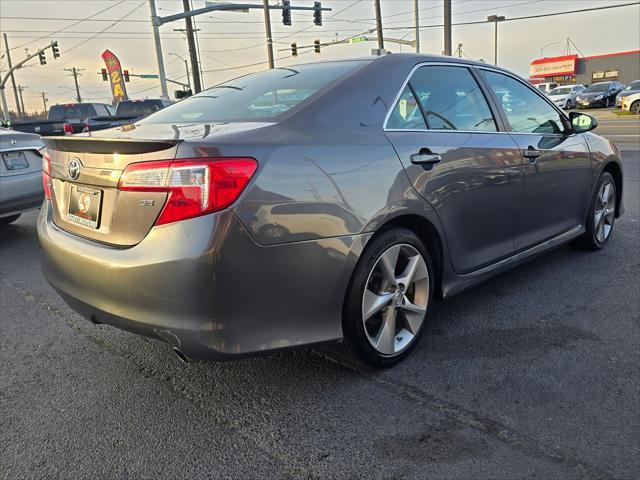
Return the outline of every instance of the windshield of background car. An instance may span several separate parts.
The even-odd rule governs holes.
[[[640,81],[635,81],[625,88],[626,91],[635,90],[640,90]]]
[[[146,101],[125,101],[118,104],[116,112],[118,116],[141,116],[150,114],[159,110],[162,108],[160,101],[152,100]]]
[[[153,114],[141,122],[147,123],[221,122],[270,120],[289,110],[315,94],[324,87],[368,63],[367,61],[346,61],[303,65],[290,68],[278,68],[244,76],[211,88]]]
[[[60,121],[70,119],[83,119],[93,115],[93,111],[90,107],[90,105],[56,105],[51,107],[48,115],[48,119],[54,121]]]
[[[585,91],[585,93],[602,92],[607,91],[609,87],[609,83],[596,83],[598,84],[593,84],[588,87]]]
[[[558,87],[556,88],[555,88],[549,92],[549,95],[567,95],[571,93],[571,87]]]

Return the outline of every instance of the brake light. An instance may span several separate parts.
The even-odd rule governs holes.
[[[252,158],[210,158],[197,160],[183,159],[169,161],[159,161],[130,164],[123,173],[118,184],[118,189],[126,191],[159,191],[168,192],[166,203],[155,224],[160,225],[191,218],[227,208],[238,198],[257,169],[257,161]]]
[[[73,133],[73,129],[72,125],[68,123],[64,123],[63,127],[64,135],[72,135]]]
[[[45,150],[43,153],[42,177],[43,181],[43,187],[46,200],[51,200],[51,184],[50,169],[51,169],[50,165],[51,159],[49,153]]]

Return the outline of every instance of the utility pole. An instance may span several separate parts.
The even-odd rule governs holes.
[[[18,89],[20,101],[20,103],[23,115],[26,116],[26,110],[24,104],[22,92],[28,87],[23,87],[20,85],[18,85]]]
[[[39,92],[41,93],[44,109],[45,114],[47,111],[47,102],[46,93],[44,92]]]
[[[190,57],[191,63],[191,70],[193,79],[194,93],[198,93],[202,90],[201,86],[199,68],[193,28],[191,16],[187,16],[185,19],[186,32]],[[183,0],[183,8],[185,13],[191,12],[189,0]]]
[[[380,0],[375,0],[376,25],[376,29],[378,40],[378,47],[380,50],[384,49],[384,43],[382,23]]]
[[[452,56],[452,30],[451,7],[451,0],[444,0],[444,55],[448,56]]]
[[[269,68],[272,69],[275,67],[274,62],[274,55],[273,50],[272,35],[269,4],[268,0],[263,0],[264,19],[265,25],[266,37],[268,60]]]
[[[81,104],[82,101],[79,88],[78,80],[78,76],[81,76],[80,71],[82,71],[85,69],[79,69],[75,67],[70,68],[72,69],[65,69],[65,71],[67,71],[71,72],[73,77],[74,77],[75,86],[77,98],[77,102]]]
[[[415,33],[415,45],[416,53],[420,53],[420,38],[419,15],[419,0],[414,0],[414,11]]]
[[[156,56],[158,67],[158,71],[161,90],[161,97],[165,99],[169,99],[168,92],[165,70],[164,66],[162,50],[159,32],[159,24],[156,9],[155,0],[149,0],[152,27],[156,52]]]
[[[494,65],[498,66],[498,22],[505,20],[505,16],[492,15],[487,17],[487,22],[494,22]]]
[[[21,121],[23,113],[19,101],[18,92],[13,72],[11,72],[11,78],[14,95],[16,106],[16,111],[18,115],[18,120]],[[9,70],[13,69],[12,68],[12,64],[10,54],[10,50],[8,45],[8,41],[6,33],[4,33],[4,39],[7,61]],[[9,118],[9,113],[8,110],[5,114],[7,119]]]
[[[456,53],[459,58],[462,58],[463,55],[462,50],[463,44],[461,43],[459,43],[457,49],[456,48]]]

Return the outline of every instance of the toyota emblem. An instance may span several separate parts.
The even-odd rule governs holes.
[[[13,146],[17,145],[18,141],[15,139],[11,139],[10,141],[10,145]]]
[[[79,177],[80,171],[80,163],[78,160],[74,159],[69,162],[68,166],[68,170],[69,178],[73,180],[75,180]]]

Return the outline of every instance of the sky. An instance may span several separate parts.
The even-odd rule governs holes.
[[[45,93],[50,105],[75,101],[74,81],[67,69],[73,67],[82,69],[79,81],[83,101],[111,102],[109,83],[103,81],[99,72],[104,66],[101,55],[106,48],[118,55],[124,69],[137,74],[156,74],[157,66],[151,26],[148,0],[0,0],[0,33],[7,33],[12,60],[14,64],[27,54],[57,39],[62,57],[55,61],[47,50],[47,65],[41,66],[36,58],[15,73],[17,83],[24,87],[23,95],[26,111],[43,110],[41,91]],[[529,62],[541,56],[564,55],[567,38],[586,56],[640,49],[640,5],[534,19],[508,21],[499,24],[498,64],[528,78]],[[325,43],[357,35],[375,27],[374,0],[322,0],[322,6],[331,8],[332,12],[323,12],[323,26],[314,26],[311,11],[292,12],[293,26],[283,26],[280,11],[271,12],[276,67],[308,62],[370,55],[375,42],[333,45],[322,48],[320,56],[302,47],[313,44],[315,38]],[[263,10],[252,10],[248,13],[234,12],[219,12],[196,17],[204,86],[210,86],[237,76],[267,68]],[[634,2],[627,0],[452,0],[452,23],[481,21],[494,14],[510,18]],[[452,36],[454,50],[461,43],[463,57],[492,63],[494,54],[494,24],[454,25]],[[160,27],[165,66],[168,78],[186,83],[185,64],[180,57],[188,58],[186,37],[175,29],[184,29],[184,21],[177,21]],[[443,43],[443,0],[419,0],[421,31],[420,40],[422,53],[442,54]],[[380,0],[385,38],[413,40],[413,0]],[[126,85],[130,98],[151,98],[160,96],[159,80],[133,78]],[[182,11],[182,0],[156,0],[159,17]],[[413,52],[412,47],[387,42],[385,47],[392,52]],[[3,43],[1,47],[0,74],[4,74],[8,66]],[[6,93],[10,109],[16,104],[8,81]],[[295,6],[313,6],[313,0],[290,0]],[[290,45],[296,41],[300,51],[298,57],[291,57]],[[205,0],[191,0],[194,9],[204,7]],[[261,4],[261,0],[241,0],[245,3]]]

